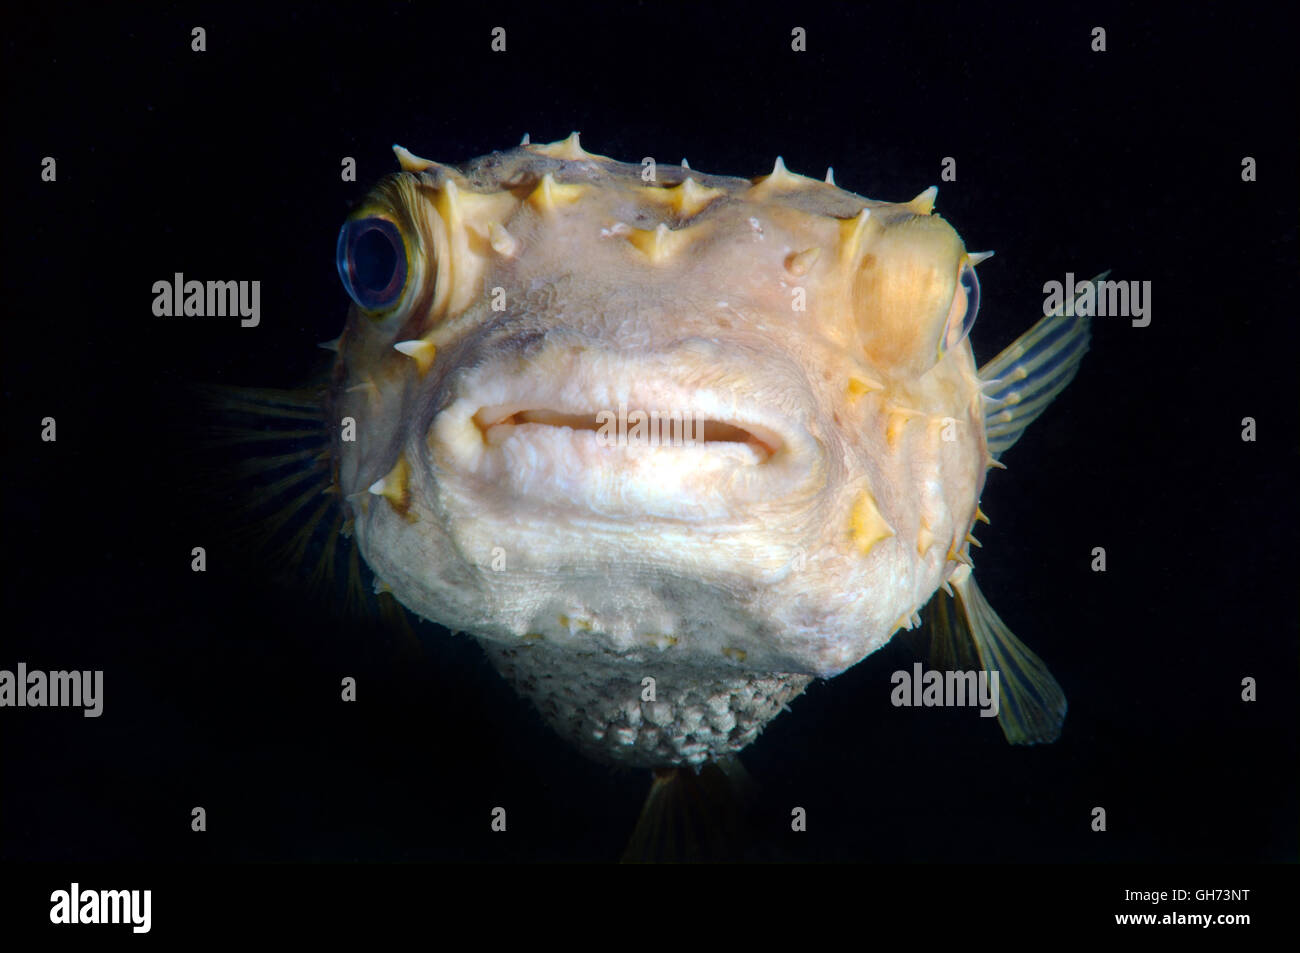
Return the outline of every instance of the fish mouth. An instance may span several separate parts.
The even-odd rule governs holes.
[[[753,519],[753,504],[777,505],[817,494],[824,486],[828,453],[798,411],[807,387],[789,373],[770,373],[750,365],[723,367],[665,353],[646,358],[563,347],[520,362],[507,359],[468,368],[451,386],[450,400],[431,422],[427,438],[437,481],[466,504],[488,502],[509,508],[543,503],[575,513],[623,517]]]
[[[707,451],[710,444],[729,444],[750,449],[756,464],[764,464],[783,450],[785,442],[776,431],[752,422],[738,423],[708,418],[692,412],[647,410],[639,413],[622,406],[621,412],[613,410],[573,413],[554,409],[511,405],[480,407],[471,417],[488,446],[499,447],[512,437],[519,427],[545,427],[594,432],[603,446],[666,446],[699,447]]]

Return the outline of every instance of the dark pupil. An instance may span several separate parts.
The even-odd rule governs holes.
[[[392,281],[398,266],[397,251],[388,235],[379,228],[368,228],[356,238],[353,248],[353,266],[356,285],[359,291],[377,293],[385,291]]]

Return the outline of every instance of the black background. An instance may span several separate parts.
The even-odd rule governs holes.
[[[1053,746],[1018,750],[972,711],[894,709],[888,677],[917,656],[895,643],[795,702],[742,757],[761,790],[760,828],[746,858],[892,862],[1268,862],[1297,860],[1296,361],[1296,76],[1287,31],[1252,4],[1164,16],[1093,8],[1060,15],[882,7],[707,10],[645,4],[623,8],[399,5],[388,8],[191,8],[97,13],[40,5],[9,21],[5,43],[3,608],[1,667],[104,669],[105,711],[99,720],[59,709],[0,709],[0,858],[11,861],[364,860],[614,860],[620,855],[650,778],[588,762],[567,746],[493,672],[472,640],[417,622],[418,644],[381,625],[343,625],[328,606],[266,578],[254,554],[211,544],[223,515],[192,490],[205,417],[187,387],[192,382],[287,387],[305,382],[347,310],[332,262],[336,233],[351,204],[394,165],[390,143],[448,162],[580,130],[587,149],[631,162],[647,155],[717,174],[764,175],[779,153],[790,168],[876,198],[900,200],[939,183],[938,208],[973,249],[992,249],[973,346],[985,361],[1036,320],[1044,281],[1114,269],[1112,278],[1152,282],[1151,326],[1100,317],[1080,376],[989,478],[977,572],[992,606],[1051,667],[1071,701],[1063,738]],[[191,277],[262,281],[262,321],[154,318],[151,285],[179,271]],[[210,545],[208,573],[189,571],[193,545]],[[508,834],[488,830],[494,805],[509,809]],[[358,679],[359,702],[338,701],[344,675]],[[808,832],[788,831],[793,805],[808,809]],[[508,53],[489,51],[491,27],[507,28]],[[939,182],[941,157],[957,157],[958,181]],[[43,416],[58,418],[58,443],[38,439]],[[341,157],[357,158],[358,183],[340,182]],[[1089,51],[1091,27],[1107,27],[1107,52]],[[1241,182],[1241,157],[1257,158],[1259,182]],[[789,50],[794,25],[808,29],[808,53]],[[192,806],[207,808],[208,832],[190,832]],[[1089,571],[1092,547],[1107,548],[1108,572]],[[207,28],[207,53],[190,51],[191,27]],[[1259,701],[1240,701],[1242,677],[1258,679]],[[57,157],[57,183],[39,180],[45,155]],[[1090,830],[1092,807],[1107,809],[1108,831]],[[1239,439],[1244,416],[1258,420],[1257,442]]]

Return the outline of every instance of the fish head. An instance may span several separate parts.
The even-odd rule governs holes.
[[[339,233],[338,270],[354,302],[339,347],[331,409],[338,479],[363,556],[387,589],[414,613],[498,646],[542,645],[569,655],[659,661],[706,673],[749,672],[834,676],[884,644],[961,564],[988,460],[978,378],[967,335],[979,302],[972,257],[951,225],[933,213],[933,190],[904,203],[876,202],[783,169],[753,180],[619,162],[584,152],[574,138],[546,146],[525,146],[453,168],[398,152],[405,168],[378,184]]]

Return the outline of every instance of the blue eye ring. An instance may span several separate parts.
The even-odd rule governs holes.
[[[336,264],[340,278],[349,296],[362,308],[369,311],[383,311],[391,308],[397,303],[405,289],[408,271],[406,245],[397,226],[387,219],[376,215],[347,221],[340,230],[336,251]]]
[[[963,268],[959,280],[967,295],[967,307],[963,322],[961,334],[961,339],[965,338],[975,322],[978,312],[980,300],[980,285],[975,269],[971,264],[967,263]]]
[[[955,294],[948,318],[939,341],[938,354],[940,358],[947,352],[961,343],[968,335],[976,319],[978,312],[980,293],[979,282],[973,265],[968,262],[963,265],[958,280],[959,288]],[[964,304],[964,309],[960,316],[960,324],[957,320],[957,308]]]

